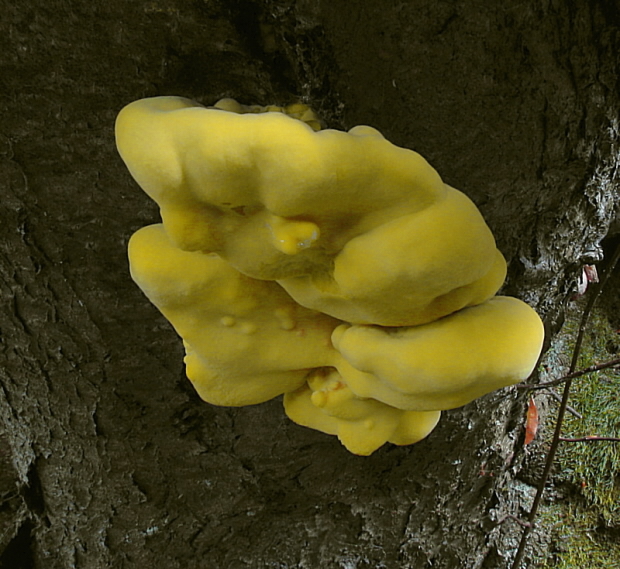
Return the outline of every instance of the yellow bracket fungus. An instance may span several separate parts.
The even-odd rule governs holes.
[[[437,172],[416,152],[394,146],[372,127],[358,126],[346,132],[322,129],[318,117],[306,106],[266,107],[245,106],[226,98],[209,108],[179,97],[159,97],[133,102],[122,110],[115,125],[118,150],[135,180],[160,207],[162,223],[140,229],[129,242],[131,276],[184,339],[187,375],[204,401],[229,406],[256,404],[283,394],[286,414],[297,423],[334,435],[354,454],[368,455],[387,442],[405,446],[425,438],[438,422],[441,410],[459,407],[488,392],[524,380],[531,372],[542,348],[543,326],[535,311],[518,299],[495,296],[504,281],[507,265],[476,206],[461,192],[444,184]]]

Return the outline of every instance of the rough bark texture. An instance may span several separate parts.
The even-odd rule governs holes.
[[[391,141],[423,153],[449,183],[466,192],[480,206],[510,264],[506,292],[524,298],[539,310],[553,332],[579,265],[596,254],[618,211],[619,101],[618,68],[620,4],[603,0],[562,1],[220,0],[3,0],[0,22],[0,299],[0,568],[305,568],[506,568],[521,532],[515,523],[496,524],[503,514],[519,514],[531,495],[531,487],[518,481],[524,404],[515,391],[504,391],[447,414],[428,439],[411,447],[386,446],[367,459],[348,454],[335,438],[296,426],[285,418],[279,401],[235,410],[202,404],[184,378],[180,340],[129,279],[124,247],[133,230],[157,220],[156,208],[131,180],[114,150],[114,116],[125,103],[146,96],[177,93],[209,104],[226,95],[247,103],[288,103],[301,98],[314,106],[332,127],[375,126]]]

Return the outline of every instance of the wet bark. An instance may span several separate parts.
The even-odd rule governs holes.
[[[352,456],[333,438],[289,423],[278,401],[240,409],[217,408],[200,402],[183,376],[181,341],[129,279],[124,247],[133,230],[158,220],[156,208],[131,180],[114,150],[114,116],[125,103],[146,96],[175,93],[209,103],[227,95],[249,104],[308,102],[335,128],[370,123],[396,144],[419,150],[449,183],[467,193],[480,206],[510,264],[505,292],[526,299],[544,315],[551,339],[582,263],[600,257],[602,239],[618,230],[619,89],[618,68],[620,5],[614,1],[412,2],[329,0],[160,0],[148,1],[27,0],[4,4],[0,21],[0,299],[0,569],[110,568],[373,567],[506,568],[520,535],[517,524],[496,520],[525,508],[532,488],[520,481],[524,402],[515,390],[507,390],[448,413],[427,440],[409,447],[386,446],[367,458]]]

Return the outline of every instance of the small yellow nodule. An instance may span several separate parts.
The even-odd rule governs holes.
[[[313,405],[320,408],[324,408],[328,401],[328,397],[326,393],[322,391],[317,391],[312,393],[311,397],[311,401]]]
[[[517,299],[495,296],[506,275],[506,263],[476,206],[464,194],[444,184],[437,172],[416,152],[391,145],[374,127],[356,126],[347,133],[321,129],[320,119],[307,105],[257,107],[223,98],[211,109],[179,97],[157,97],[132,103],[120,112],[115,129],[119,151],[133,177],[160,206],[162,223],[140,229],[129,241],[131,276],[184,339],[186,374],[203,400],[218,405],[251,405],[283,394],[285,413],[296,423],[336,436],[351,453],[369,455],[387,442],[406,446],[427,437],[437,423],[442,410],[462,405],[488,392],[524,380],[535,366],[543,341],[543,326],[536,312]]]
[[[273,237],[273,246],[278,250],[287,255],[295,255],[306,249],[312,247],[318,240],[320,236],[320,231],[318,226],[314,223],[306,221],[300,221],[285,219],[281,217],[273,216],[269,224]]]

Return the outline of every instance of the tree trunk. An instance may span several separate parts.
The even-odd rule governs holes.
[[[129,279],[125,250],[129,236],[139,227],[158,221],[158,210],[131,179],[114,148],[114,116],[127,102],[147,96],[177,94],[211,104],[225,95],[254,104],[309,102],[333,128],[372,124],[394,143],[420,151],[449,183],[467,193],[481,209],[510,265],[504,292],[527,300],[545,318],[550,340],[561,321],[563,306],[582,264],[597,257],[618,209],[620,3],[601,0],[391,2],[387,0],[64,0],[4,2],[1,20],[0,239],[0,569],[113,568],[139,567],[232,569],[241,568],[507,568],[522,528],[499,518],[526,510],[533,489],[519,481],[525,400],[512,388],[444,414],[437,429],[424,441],[408,447],[385,446],[368,458],[351,455],[332,437],[297,426],[285,418],[280,401],[233,410],[201,403],[183,373],[181,340]],[[530,567],[543,544],[535,538],[526,559]]]

